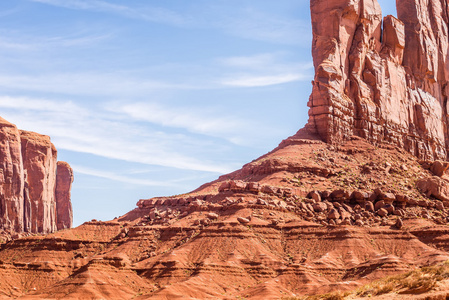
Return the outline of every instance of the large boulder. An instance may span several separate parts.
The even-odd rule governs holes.
[[[449,183],[448,181],[437,176],[420,179],[416,182],[417,188],[428,197],[432,196],[444,202],[449,203]]]

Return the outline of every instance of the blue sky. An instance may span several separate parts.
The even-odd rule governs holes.
[[[308,0],[132,0],[13,0],[0,3],[0,115],[23,129],[50,135],[58,151],[58,159],[69,162],[75,170],[75,180],[72,191],[75,226],[91,219],[109,220],[134,208],[138,199],[184,193],[235,169],[276,147],[281,140],[294,133],[307,122],[307,105],[313,73],[310,45],[312,39]],[[391,0],[381,2],[385,14],[395,14]]]

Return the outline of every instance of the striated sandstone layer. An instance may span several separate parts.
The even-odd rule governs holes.
[[[446,159],[449,140],[448,132],[447,105],[449,66],[447,61],[448,51],[448,16],[449,8],[445,0],[397,0],[398,19],[392,16],[382,17],[381,8],[376,0],[334,0],[330,1],[310,1],[313,31],[313,55],[315,70],[312,93],[308,104],[310,108],[307,127],[319,134],[325,142],[337,143],[354,135],[365,138],[371,142],[387,142],[398,146],[421,158]]]
[[[20,130],[14,125],[1,118],[0,121],[0,229],[6,232],[50,233],[57,230],[58,215],[61,219],[60,229],[70,227],[72,223],[72,213],[70,199],[70,189],[73,178],[70,167],[65,163],[57,163],[57,152],[49,137],[37,133]],[[57,173],[57,164],[62,166],[58,170],[61,174]],[[56,187],[59,181],[59,188]]]

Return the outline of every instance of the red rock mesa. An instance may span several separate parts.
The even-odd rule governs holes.
[[[57,162],[57,152],[49,137],[37,133],[20,130],[14,125],[0,117],[0,229],[11,232],[50,233],[59,229],[70,228],[72,224],[72,213],[70,197],[71,184],[73,180],[72,170],[67,163]]]

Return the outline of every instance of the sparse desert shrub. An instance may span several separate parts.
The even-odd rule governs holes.
[[[311,296],[290,297],[285,297],[281,299],[285,300],[343,300],[348,296],[350,295],[350,292],[344,292],[336,291],[338,292],[334,292],[321,295]]]
[[[357,296],[367,297],[390,293],[394,291],[401,293],[412,293],[416,294],[423,293],[430,291],[438,282],[449,278],[449,261],[441,265],[426,267],[395,276],[390,276],[374,282],[359,289],[356,293]]]

